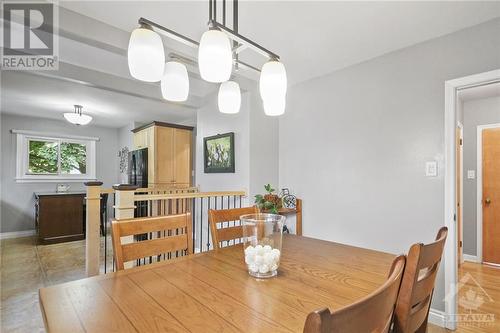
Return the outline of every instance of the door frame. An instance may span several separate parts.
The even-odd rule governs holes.
[[[457,254],[457,244],[456,211],[456,124],[457,92],[462,89],[494,82],[500,81],[500,68],[492,71],[477,74],[446,81],[444,82],[445,94],[445,99],[444,152],[444,225],[448,227],[449,242],[446,242],[444,256],[445,292],[445,316],[444,321],[445,327],[452,330],[456,330],[456,322],[446,320],[458,313],[457,294],[457,279],[458,275]]]
[[[462,242],[461,250],[457,257],[457,262],[461,265],[464,261],[463,246],[463,221],[464,223],[463,214],[463,205],[464,199],[463,195],[464,183],[463,160],[464,155],[463,146],[463,141],[464,127],[462,122],[457,121],[457,127],[460,133],[460,138],[462,141],[460,148],[460,159],[455,162],[458,163],[459,175],[458,179],[460,183],[460,192],[458,196],[460,201],[459,214],[461,221],[461,225],[458,225],[458,219],[457,222],[457,241]]]
[[[483,188],[482,163],[483,152],[482,139],[482,133],[484,129],[500,128],[500,123],[493,123],[495,124],[477,125],[477,165],[476,170],[477,192],[477,200],[476,205],[477,219],[477,261],[481,264],[483,261],[482,257],[483,249],[483,218],[482,195]]]

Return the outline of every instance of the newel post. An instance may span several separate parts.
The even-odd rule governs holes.
[[[121,184],[119,185],[114,185],[113,188],[115,191],[115,204],[114,208],[115,212],[115,220],[118,220],[130,218],[134,218],[135,203],[134,200],[135,191],[139,186],[131,185]],[[122,237],[122,244],[129,243],[133,243],[133,236]],[[125,268],[129,268],[133,266],[133,263],[127,261],[124,265]]]
[[[96,181],[84,183],[87,188],[86,195],[86,249],[85,251],[86,275],[89,276],[99,275],[100,263],[100,211],[101,189],[102,182]]]

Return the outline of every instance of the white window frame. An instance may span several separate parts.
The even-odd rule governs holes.
[[[16,182],[79,182],[92,180],[96,180],[96,142],[100,139],[96,137],[88,137],[67,135],[63,134],[45,133],[20,130],[11,130],[12,133],[16,135]],[[29,156],[28,155],[28,142],[31,140],[65,142],[83,144],[86,146],[86,174],[59,174],[55,175],[47,174],[30,174],[28,171]]]

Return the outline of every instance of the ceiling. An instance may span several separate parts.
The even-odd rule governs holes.
[[[453,1],[437,2],[391,2],[281,1],[239,1],[239,32],[278,54],[287,67],[287,73],[292,84],[310,79],[375,57],[395,50],[456,31],[500,16],[500,2],[457,2]],[[142,16],[197,40],[207,28],[208,12],[208,1],[60,1],[61,6],[101,21],[129,32],[136,27],[138,18]],[[259,58],[255,59],[262,63],[265,59]],[[242,57],[253,51],[245,51]],[[217,18],[221,21],[221,13]],[[230,16],[227,21],[232,22]]]
[[[458,93],[458,98],[463,102],[480,99],[490,98],[495,97],[500,97],[500,82],[496,82],[494,83],[489,83],[489,84],[472,87],[461,90]]]
[[[205,103],[205,98],[215,92],[218,86],[201,80],[195,64],[188,66],[191,87],[188,101],[183,103],[166,102],[161,97],[159,85],[141,82],[130,77],[126,55],[130,31],[137,27],[137,19],[142,16],[196,40],[200,40],[208,19],[208,1],[59,1],[59,70],[47,72],[3,72],[1,80],[2,88],[1,112],[58,119],[62,119],[62,113],[72,109],[74,104],[82,104],[85,112],[94,116],[93,124],[115,127],[121,127],[133,121],[146,122],[153,120],[194,124],[197,110]],[[239,1],[239,32],[279,55],[286,66],[290,85],[300,82],[427,40],[453,32],[500,16],[500,2],[383,2]],[[196,59],[196,51],[171,40],[164,39],[167,54],[174,52]],[[259,76],[254,72],[242,70],[236,76],[243,90],[251,90]],[[241,53],[241,59],[259,67],[267,60],[249,49]],[[228,0],[228,26],[232,27],[232,2]]]

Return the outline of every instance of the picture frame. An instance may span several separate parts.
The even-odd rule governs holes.
[[[234,136],[234,132],[230,132],[228,133],[220,134],[204,138],[204,173],[235,173],[235,159]]]

